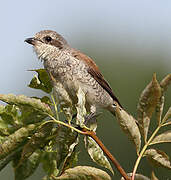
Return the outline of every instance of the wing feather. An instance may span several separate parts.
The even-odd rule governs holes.
[[[100,72],[99,68],[97,66],[90,57],[89,57],[77,50],[73,49],[72,54],[74,57],[80,60],[83,60],[87,65],[88,69],[87,69],[88,71],[95,80],[105,89],[115,102],[116,101],[122,108],[122,106],[119,101],[114,94],[110,86],[104,78],[102,74]]]

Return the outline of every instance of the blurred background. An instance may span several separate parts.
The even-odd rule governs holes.
[[[25,38],[32,37],[37,31],[48,29],[56,31],[65,37],[71,46],[80,50],[89,56],[93,58],[110,84],[115,93],[126,110],[136,117],[136,107],[141,92],[150,81],[154,72],[157,72],[157,78],[160,82],[171,70],[171,1],[167,0],[163,1],[159,0],[145,0],[141,1],[133,0],[126,1],[122,0],[88,0],[84,1],[76,0],[51,0],[47,1],[37,0],[21,1],[17,0],[13,1],[7,0],[1,2],[0,11],[0,20],[1,24],[0,33],[1,37],[0,48],[1,55],[0,62],[0,93],[5,93],[24,94],[28,96],[43,96],[42,92],[28,88],[27,85],[33,76],[33,72],[28,72],[27,70],[39,68],[43,66],[37,59],[30,45],[24,43]],[[97,133],[103,142],[116,157],[126,171],[131,172],[136,159],[136,153],[134,147],[120,129],[116,121],[111,114],[105,111],[99,119]],[[91,161],[84,149],[82,143],[79,163],[82,165],[89,165],[99,167]],[[144,158],[139,167],[138,172],[148,176],[150,176],[152,169]],[[6,180],[13,179],[13,175],[11,166],[7,166],[0,174],[0,179]],[[171,178],[171,174],[168,170],[158,168],[155,172],[159,179],[165,180]],[[165,113],[171,102],[171,87],[167,92],[166,96]],[[39,179],[44,176],[41,166],[36,173],[30,179]],[[160,149],[165,150],[171,157],[171,145],[167,144],[163,144]],[[112,179],[119,179],[119,175],[115,170],[116,174]]]

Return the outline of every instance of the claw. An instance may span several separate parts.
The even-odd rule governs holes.
[[[77,113],[75,113],[74,115],[73,113],[72,120],[76,118],[77,117]]]
[[[88,114],[85,118],[85,124],[88,124],[90,122],[96,121],[96,118],[102,114],[101,112],[97,113],[92,113]]]

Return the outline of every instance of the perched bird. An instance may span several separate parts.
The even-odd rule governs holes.
[[[91,113],[95,113],[97,108],[101,108],[109,110],[113,114],[115,114],[115,108],[117,104],[122,107],[120,103],[114,94],[111,88],[100,72],[100,70],[92,59],[79,51],[69,46],[66,40],[60,35],[54,31],[48,30],[37,32],[34,37],[26,39],[25,41],[33,46],[38,58],[42,60],[44,64],[44,67],[48,73],[50,77],[56,94],[59,100],[59,102],[65,106],[76,106],[78,101],[77,93],[79,88],[84,92],[86,101],[86,105],[85,105],[87,112]]]

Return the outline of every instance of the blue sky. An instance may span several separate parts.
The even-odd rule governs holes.
[[[84,1],[76,0],[51,0],[47,1],[39,0],[33,0],[25,1],[17,0],[13,1],[7,0],[1,2],[0,11],[1,29],[0,27],[1,41],[0,45],[1,53],[0,89],[1,93],[9,93],[11,92],[19,94],[25,92],[29,94],[29,91],[26,85],[33,75],[25,70],[41,67],[41,63],[37,61],[36,57],[31,49],[31,47],[24,43],[24,39],[33,35],[37,32],[44,29],[50,29],[55,30],[64,36],[69,42],[74,47],[82,50],[91,52],[90,56],[93,56],[94,51],[91,47],[96,47],[96,53],[111,54],[115,51],[122,50],[123,54],[144,53],[149,54],[160,49],[161,61],[168,71],[170,64],[171,52],[171,1],[167,0],[164,1],[160,0],[145,0],[141,1],[133,0],[126,1],[122,0],[88,0]]]

